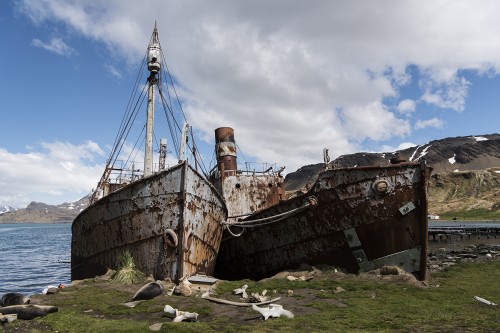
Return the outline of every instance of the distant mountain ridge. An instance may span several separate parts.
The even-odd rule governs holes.
[[[32,201],[25,209],[20,209],[12,210],[0,215],[0,223],[37,222],[46,222],[50,223],[55,222],[72,222],[75,217],[79,214],[79,212],[87,207],[89,197],[88,195],[75,202],[68,202],[58,205],[49,205],[44,203]]]
[[[423,145],[408,148],[394,152],[374,153],[363,152],[340,156],[329,164],[337,168],[342,168],[360,166],[386,165],[390,164],[390,159],[395,152],[402,158],[408,161],[417,161],[425,158],[427,164],[433,167],[433,174],[437,174],[441,173],[480,170],[484,170],[495,167],[500,167],[500,134],[490,134],[486,135],[457,137],[441,139],[432,141]],[[290,191],[307,188],[315,180],[317,175],[324,166],[324,162],[312,165],[304,166],[296,171],[288,174],[285,179],[285,190]]]
[[[488,134],[484,135],[458,137],[435,140],[425,144],[393,152],[377,153],[367,153],[363,152],[340,156],[329,164],[337,168],[377,165],[386,165],[390,163],[390,159],[395,152],[402,158],[409,161],[416,161],[424,159],[434,169],[429,183],[429,212],[440,212],[461,209],[469,209],[482,208],[496,210],[500,209],[500,134]],[[25,208],[16,210],[9,206],[0,206],[0,223],[23,222],[71,222],[87,205],[90,197],[86,196],[75,202],[64,203],[59,205],[49,205],[38,202],[32,202]],[[289,192],[299,191],[306,191],[314,182],[318,174],[324,167],[324,163],[320,163],[301,167],[296,171],[288,174],[285,178],[285,190]]]
[[[2,215],[2,214],[15,211],[16,209],[10,206],[4,205],[5,206],[0,206],[0,215]]]
[[[432,141],[426,144],[397,151],[400,157],[408,161],[416,161],[424,159],[433,169],[429,185],[429,212],[440,214],[449,212],[466,211],[477,209],[483,209],[491,212],[500,210],[500,134],[490,134],[486,135],[449,138]],[[358,153],[340,156],[329,164],[337,168],[360,166],[387,165],[393,155],[392,151],[384,153]],[[320,163],[303,167],[295,172],[288,174],[285,179],[285,190],[291,193],[298,190],[304,193],[313,184],[318,174],[324,167],[324,163]]]

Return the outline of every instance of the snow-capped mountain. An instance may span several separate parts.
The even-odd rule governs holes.
[[[75,202],[68,202],[58,205],[49,205],[44,203],[32,201],[26,208],[20,209],[14,209],[9,206],[10,210],[0,215],[0,221],[5,223],[12,222],[14,223],[19,222],[70,222],[84,209],[85,209],[88,203],[88,196],[86,196]],[[0,207],[0,212],[2,211],[2,207]]]
[[[16,209],[10,206],[4,205],[5,206],[0,206],[0,215],[4,214],[5,213],[16,211]]]

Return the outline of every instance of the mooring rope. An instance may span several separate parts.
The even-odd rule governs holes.
[[[302,211],[311,206],[317,206],[318,202],[317,198],[311,195],[302,205],[296,208],[286,212],[263,218],[259,219],[245,221],[231,222],[222,222],[222,224],[226,226],[226,228],[230,234],[234,237],[238,237],[242,235],[245,230],[243,230],[238,234],[234,233],[230,228],[232,226],[236,226],[242,228],[252,228],[259,227],[281,221]]]

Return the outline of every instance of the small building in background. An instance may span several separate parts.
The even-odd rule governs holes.
[[[431,213],[429,214],[428,215],[428,219],[431,220],[439,220],[440,218],[441,217],[437,214],[435,213]]]

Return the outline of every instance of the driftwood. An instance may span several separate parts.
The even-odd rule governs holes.
[[[268,301],[255,303],[241,302],[235,302],[227,300],[212,297],[208,296],[202,296],[202,298],[213,302],[224,304],[237,306],[244,307],[250,307],[253,305],[264,305],[272,303],[279,301],[282,297],[278,297],[274,299]]]

